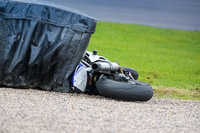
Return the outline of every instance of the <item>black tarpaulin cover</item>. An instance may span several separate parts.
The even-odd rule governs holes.
[[[0,1],[0,86],[4,86],[26,88],[40,88],[46,90],[50,90],[62,92],[70,92],[70,77],[73,72],[80,61],[88,45],[92,33],[95,33],[96,20],[86,15],[75,10],[47,2],[43,3],[36,1],[26,1],[18,0],[16,1]]]

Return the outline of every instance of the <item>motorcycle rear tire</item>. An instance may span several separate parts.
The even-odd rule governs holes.
[[[151,99],[153,95],[153,88],[147,83],[146,83],[139,81],[135,80],[123,81],[116,81],[112,79],[107,78],[106,76],[102,76],[96,83],[96,88],[99,94],[103,96],[112,98],[124,100],[131,101],[147,101]]]

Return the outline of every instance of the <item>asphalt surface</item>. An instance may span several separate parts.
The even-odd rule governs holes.
[[[103,21],[107,21],[123,23],[139,24],[165,28],[172,28],[186,30],[200,30],[200,0],[47,0],[52,2],[80,10],[94,17],[98,20]]]
[[[172,133],[200,133],[200,101],[160,99],[154,98],[147,102],[131,102],[119,101],[98,96],[90,96],[82,94],[71,94],[67,93],[63,94],[54,92],[43,91],[27,89],[22,89],[0,88],[0,133],[72,133],[134,133],[148,132],[153,133],[157,132]]]

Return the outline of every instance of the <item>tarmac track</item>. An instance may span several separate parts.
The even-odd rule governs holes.
[[[47,0],[52,2],[77,9],[86,13],[96,18],[100,21],[107,21],[123,23],[137,24],[148,25],[158,27],[167,28],[171,28],[185,30],[200,30],[200,0]]]

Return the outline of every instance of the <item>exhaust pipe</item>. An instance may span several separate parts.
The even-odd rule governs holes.
[[[112,62],[96,62],[92,64],[92,69],[96,71],[118,71],[120,69],[120,65],[116,64],[118,63]]]

